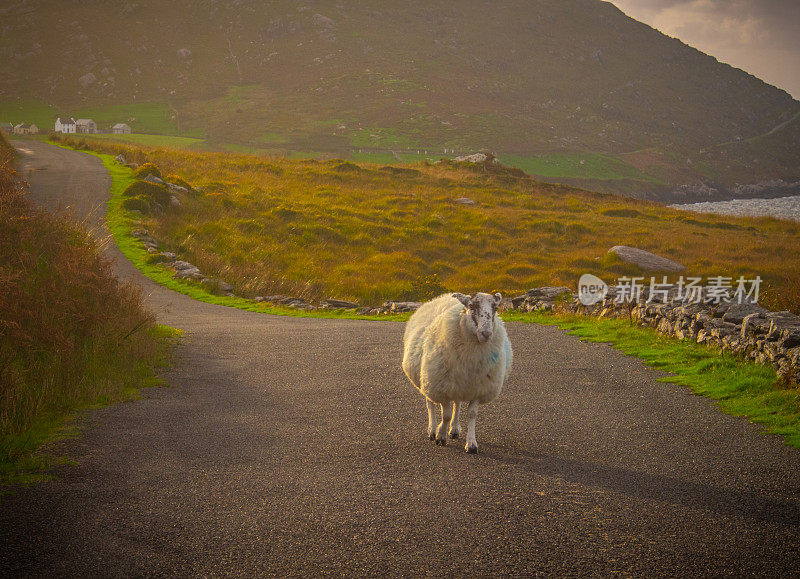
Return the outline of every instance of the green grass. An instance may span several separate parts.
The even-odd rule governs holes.
[[[0,102],[0,122],[8,122],[16,125],[22,122],[36,124],[40,131],[46,133],[54,127],[55,120],[59,112],[55,108],[36,101],[28,100],[21,100],[17,101],[10,101]]]
[[[132,134],[104,134],[80,135],[81,138],[114,141],[125,143],[155,147],[166,147],[178,149],[195,149],[199,147],[204,143],[204,139],[166,135],[130,133]]]
[[[656,181],[655,178],[644,173],[614,156],[605,154],[586,152],[588,153],[565,153],[530,156],[501,155],[499,159],[504,164],[521,169],[530,174],[550,178],[570,178],[607,180],[620,180],[625,179],[647,181]]]
[[[649,366],[672,374],[657,380],[688,387],[695,393],[715,400],[722,411],[763,425],[766,432],[784,436],[787,444],[800,449],[800,390],[795,386],[783,386],[773,368],[744,361],[738,357],[725,354],[718,349],[661,335],[649,328],[636,327],[624,319],[599,319],[565,315],[539,314],[520,314],[511,312],[503,315],[505,320],[555,325],[587,341],[612,344],[615,349],[640,359]]]
[[[61,112],[77,118],[91,118],[96,122],[99,128],[109,128],[117,123],[126,123],[131,126],[132,130],[137,133],[157,133],[167,135],[181,134],[173,118],[174,114],[166,103],[158,102],[144,102],[115,105],[110,105],[79,109],[75,111],[69,110]]]

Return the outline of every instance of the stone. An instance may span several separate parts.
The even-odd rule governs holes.
[[[676,272],[685,271],[686,267],[667,258],[637,248],[621,245],[610,248],[609,253],[615,253],[624,263],[632,263],[647,271],[661,271]]]
[[[415,311],[422,305],[420,302],[402,301],[388,301],[383,303],[382,309],[386,310],[392,313],[402,313]]]
[[[472,199],[466,197],[462,197],[455,200],[455,203],[463,205],[475,205],[476,202]]]
[[[474,153],[474,154],[456,157],[452,160],[455,162],[483,163],[492,160],[493,162],[494,157],[489,155],[485,153]]]
[[[171,252],[163,252],[159,255],[161,255],[168,260],[172,261],[176,261],[176,257],[175,253]]]
[[[170,183],[166,183],[171,192],[178,193],[188,194],[188,189],[185,187],[176,184]]]
[[[120,164],[124,165],[126,164],[126,160],[124,156],[120,154],[115,157],[115,161]]]
[[[762,315],[768,310],[756,304],[743,304],[733,303],[722,317],[724,321],[737,324],[743,324],[744,318],[756,314]]]
[[[158,177],[154,175],[150,174],[146,175],[143,180],[149,182],[159,184],[164,184],[164,181]]]
[[[324,300],[323,304],[324,303],[332,308],[343,309],[351,309],[358,308],[361,306],[354,302],[353,302],[331,298]]]
[[[194,268],[196,269],[196,266],[188,262],[178,260],[180,261],[175,261],[175,263],[171,266],[178,271],[187,270]]]
[[[204,278],[201,282],[202,285],[212,293],[220,295],[232,296],[234,288],[232,285],[224,281],[212,278]]]
[[[526,298],[536,298],[540,300],[554,301],[559,296],[568,292],[571,296],[571,292],[569,288],[561,286],[546,286],[544,287],[536,288],[528,290],[525,295]]]
[[[78,78],[78,81],[82,88],[85,88],[97,81],[97,76],[93,73],[89,72],[89,73],[83,75]]]
[[[170,206],[177,208],[181,207],[181,204],[179,198],[174,195],[173,194],[170,198]]]
[[[181,59],[186,60],[192,57],[192,51],[187,48],[184,47],[177,50],[177,54]]]

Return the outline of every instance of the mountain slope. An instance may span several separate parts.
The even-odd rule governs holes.
[[[764,134],[800,112],[800,104],[784,92],[629,18],[611,4],[594,0],[513,0],[501,3],[437,0],[401,2],[272,1],[208,0],[200,2],[26,0],[1,8],[0,58],[6,63],[0,71],[0,101],[26,97],[66,108],[144,101],[167,102],[178,132],[204,135],[212,141],[313,150],[444,148],[462,150],[482,148],[523,155],[549,151],[594,151],[624,153],[653,147],[685,157],[720,143],[742,141]],[[796,154],[780,162],[780,174],[800,178]],[[765,164],[753,163],[747,179],[776,177]]]

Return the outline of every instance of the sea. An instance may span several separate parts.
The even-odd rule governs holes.
[[[800,196],[789,196],[780,198],[764,199],[734,199],[729,201],[713,202],[704,202],[684,204],[675,204],[669,206],[673,208],[695,212],[737,216],[768,216],[800,222]]]

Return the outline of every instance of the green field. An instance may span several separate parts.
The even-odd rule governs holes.
[[[204,142],[202,139],[187,137],[164,135],[131,133],[123,135],[119,134],[104,134],[82,135],[78,136],[88,140],[95,139],[155,147],[167,147],[177,149],[196,149],[201,147]]]
[[[569,178],[606,180],[617,180],[626,179],[655,182],[655,178],[644,173],[612,155],[586,152],[588,153],[565,153],[530,156],[500,155],[499,160],[504,164],[521,169],[529,174],[549,178]]]

